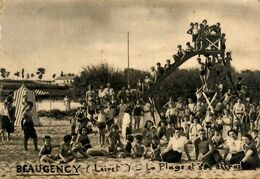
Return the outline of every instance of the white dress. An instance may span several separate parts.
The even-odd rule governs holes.
[[[143,116],[143,127],[145,125],[146,121],[150,120],[153,121],[153,118],[151,114],[151,107],[149,103],[146,103],[143,107],[143,113],[144,111]]]
[[[125,142],[126,140],[126,129],[131,123],[131,117],[129,113],[124,113],[122,121],[122,135],[124,139]]]

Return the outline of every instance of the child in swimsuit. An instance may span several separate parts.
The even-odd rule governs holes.
[[[75,159],[76,158],[76,154],[72,151],[70,143],[71,143],[72,136],[67,134],[67,135],[64,136],[63,139],[64,142],[60,145],[59,154],[60,159],[61,157],[61,162],[66,163],[67,163]]]
[[[98,142],[100,147],[104,146],[105,144],[105,137],[106,121],[106,117],[104,111],[104,110],[105,109],[101,108],[99,113],[98,116],[97,124],[98,130]]]
[[[142,134],[136,134],[135,138],[136,140],[136,142],[134,146],[133,145],[132,154],[132,158],[145,158],[147,152],[147,148],[143,144],[142,142],[143,138]]]
[[[60,145],[52,145],[51,141],[51,137],[46,135],[44,138],[44,144],[41,149],[39,153],[40,162],[44,163],[46,162],[51,163],[55,163],[56,161],[59,157],[52,154],[51,155],[52,151],[53,146],[54,147],[58,147]]]

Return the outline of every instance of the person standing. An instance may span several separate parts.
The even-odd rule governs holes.
[[[234,121],[234,126],[238,131],[241,130],[241,126],[243,119],[245,116],[245,106],[242,102],[240,98],[238,100],[237,98],[237,103],[235,103],[233,107]],[[239,131],[242,132],[244,131]]]
[[[152,114],[151,111],[152,113],[152,108],[150,104],[150,103],[147,102],[143,107],[143,126],[144,126],[146,122],[152,120],[153,116],[152,118]]]
[[[134,130],[139,131],[140,127],[140,122],[142,114],[142,109],[143,111],[141,104],[140,105],[140,101],[141,100],[137,99],[136,103],[133,108],[133,112],[131,113],[133,113],[134,123]]]
[[[25,110],[23,111],[22,122],[22,128],[24,132],[24,148],[27,152],[28,148],[28,142],[29,138],[32,138],[34,143],[35,151],[37,151],[39,150],[37,145],[37,141],[38,137],[37,138],[36,129],[35,131],[32,115],[32,111],[33,103],[29,101],[27,101],[27,105],[25,106]]]
[[[12,109],[12,105],[10,100],[6,99],[4,102],[4,106],[2,110],[1,119],[1,124],[0,128],[1,126],[2,141],[4,141],[5,137],[5,133],[7,133],[7,141],[11,140],[10,139],[10,133],[13,132],[14,115],[14,111]]]
[[[71,102],[70,98],[66,95],[64,99],[65,110],[68,111],[72,110],[71,109]]]
[[[189,131],[190,133],[190,137],[188,138],[192,140],[192,141],[196,139],[198,137],[198,133],[199,131],[202,127],[199,123],[199,119],[195,117],[193,122],[190,127]]]

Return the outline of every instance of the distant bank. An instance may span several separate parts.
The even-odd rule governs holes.
[[[9,94],[9,92],[13,91],[13,92],[18,89],[24,84],[28,89],[34,91],[36,91],[37,90],[45,93],[38,95],[39,98],[51,97],[57,99],[63,98],[64,96],[68,95],[72,97],[74,96],[74,87],[72,86],[64,85],[52,84],[52,81],[36,80],[21,80],[5,79],[1,79],[0,82],[0,90],[1,100]],[[48,94],[43,94],[46,93]]]

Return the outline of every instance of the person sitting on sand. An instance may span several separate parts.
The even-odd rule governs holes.
[[[67,134],[63,137],[63,141],[65,141],[60,145],[59,152],[59,157],[61,158],[61,162],[63,163],[67,163],[70,162],[76,158],[76,154],[72,151],[71,146],[71,142],[72,136],[68,134]]]
[[[152,136],[151,127],[153,126],[153,122],[151,120],[147,120],[144,126],[143,133],[143,143],[146,147],[150,147],[151,143]]]
[[[203,167],[204,165],[204,169],[212,167],[213,164],[219,164],[222,160],[222,158],[217,149],[217,141],[214,141],[214,137],[212,140],[210,140],[206,137],[206,133],[204,129],[202,127],[199,131],[199,137],[195,139],[194,143],[195,149],[196,159],[197,161],[200,153],[201,155],[200,159],[202,162]]]
[[[116,149],[119,147],[123,147],[123,145],[120,139],[120,135],[118,131],[119,129],[118,125],[117,124],[113,124],[111,127],[111,131],[109,132],[106,140],[108,144],[112,144]]]
[[[142,134],[138,133],[140,134],[136,134],[135,136],[136,142],[132,149],[132,158],[145,158],[147,152],[147,148],[143,144],[142,142],[143,138]]]
[[[257,149],[257,150],[259,154],[260,148],[260,138],[258,134],[259,133],[257,129],[253,129],[252,132],[253,141]]]
[[[186,155],[190,161],[190,157],[187,146],[188,141],[186,137],[182,136],[181,137],[180,128],[176,128],[175,130],[175,134],[174,135],[170,140],[167,147],[161,154],[162,161],[170,163],[176,163],[181,161],[182,154],[185,150]]]
[[[134,139],[133,135],[128,135],[127,138],[127,140],[125,144],[123,150],[123,154],[122,152],[121,157],[130,157],[131,156],[132,148],[132,144],[134,140]]]
[[[72,138],[71,142],[71,146],[72,150],[75,154],[79,153],[84,157],[88,158],[88,156],[85,149],[82,144],[83,143],[79,143],[77,140],[77,134],[75,133],[71,133]]]
[[[245,155],[240,162],[242,167],[242,169],[249,170],[255,169],[259,167],[260,165],[260,160],[258,154],[257,149],[254,143],[252,136],[249,134],[246,134],[242,135],[242,147],[245,154]]]
[[[118,152],[116,143],[115,142],[113,139],[114,138],[107,138],[108,142],[107,151],[107,156],[112,158],[116,158]]]
[[[150,147],[151,151],[150,156],[152,161],[153,160],[160,160],[160,152],[161,154],[160,145],[160,140],[158,136],[157,135],[153,135],[152,138],[152,142]],[[154,125],[152,128],[152,132],[154,129],[156,132],[156,129]]]
[[[92,131],[86,127],[83,127],[79,132],[78,137],[77,135],[77,140],[75,140],[79,143],[81,143],[84,148],[85,153],[89,148],[93,148],[92,147],[90,143],[90,139],[88,138],[88,134]]]
[[[231,158],[228,160],[230,165],[239,164],[242,159],[244,158],[245,154],[242,148],[242,143],[240,139],[239,137],[238,139],[238,132],[236,130],[232,129],[228,132],[228,134],[229,136],[226,141],[225,151],[224,155],[224,159],[226,159],[229,153],[230,155],[231,153]]]
[[[23,112],[22,119],[22,128],[24,132],[24,148],[27,152],[28,149],[27,146],[28,146],[28,142],[29,138],[32,138],[34,143],[35,151],[38,151],[37,142],[37,136],[32,117],[32,112],[33,103],[29,101],[28,101],[25,108]]]
[[[46,162],[51,163],[55,163],[59,157],[52,154],[50,153],[52,153],[52,149],[55,147],[59,147],[61,145],[52,145],[52,141],[50,136],[46,135],[44,138],[44,144],[41,149],[39,153],[39,156],[40,162],[44,163]]]

